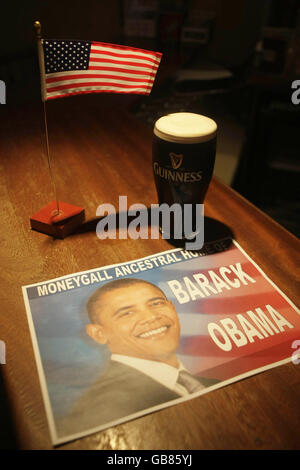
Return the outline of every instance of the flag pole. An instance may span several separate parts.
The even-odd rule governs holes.
[[[46,142],[46,149],[48,166],[52,185],[56,203],[56,210],[53,211],[52,216],[56,216],[60,214],[59,203],[57,195],[57,191],[52,169],[50,153],[49,146],[49,142],[47,121],[46,106],[46,85],[45,74],[44,57],[42,44],[41,31],[41,24],[39,21],[35,21],[34,24],[37,42],[38,55],[41,80],[41,94],[43,105],[44,126],[45,130]]]

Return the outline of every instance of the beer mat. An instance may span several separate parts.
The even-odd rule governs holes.
[[[290,361],[299,362],[297,346],[300,332],[300,311],[235,241],[222,240],[199,252],[190,252],[179,248],[151,255],[144,258],[71,274],[26,286],[22,288],[48,423],[53,444],[58,445],[196,397]]]

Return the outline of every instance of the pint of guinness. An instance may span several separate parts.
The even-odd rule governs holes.
[[[205,116],[192,113],[181,112],[164,116],[155,121],[152,153],[153,157],[153,169],[159,205],[165,203],[170,206],[177,202],[184,211],[187,206],[190,210],[197,211],[196,204],[203,204],[208,187],[212,177],[215,159],[217,125],[213,120]],[[164,238],[172,238],[172,229],[169,237]]]

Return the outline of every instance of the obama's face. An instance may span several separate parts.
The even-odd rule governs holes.
[[[172,363],[179,343],[180,327],[178,317],[174,306],[156,287],[146,283],[138,283],[118,288],[103,294],[94,305],[95,311],[99,322],[87,326],[87,333],[96,341],[102,344],[107,344],[112,353],[119,354],[163,362]]]

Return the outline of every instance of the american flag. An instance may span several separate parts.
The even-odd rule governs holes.
[[[153,85],[162,54],[155,52],[124,46],[91,41],[71,40],[42,40],[44,71],[42,78],[43,101],[72,95],[97,92],[149,94]]]

